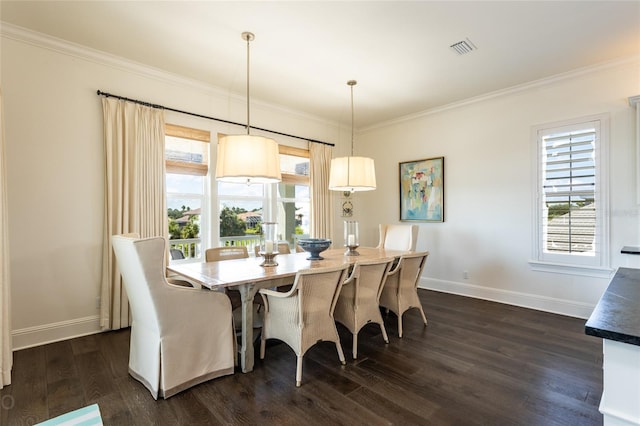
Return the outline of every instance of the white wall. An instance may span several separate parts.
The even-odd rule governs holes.
[[[98,90],[237,122],[246,122],[246,98],[229,96],[223,91],[157,71],[133,65],[124,61],[8,26],[2,26],[1,73],[6,128],[11,270],[12,324],[14,349],[99,331],[97,301],[100,284],[104,201],[104,159],[102,133],[102,108]],[[252,99],[252,124],[282,132],[330,142],[338,142],[347,135],[336,125],[260,103]],[[210,130],[214,141],[217,132],[232,133],[244,132],[243,128],[175,113],[167,112],[165,121]],[[278,136],[280,143],[307,146],[303,141]]]
[[[359,152],[373,157],[376,165],[378,187],[375,192],[356,194],[364,244],[377,243],[377,223],[399,223],[398,162],[445,156],[445,223],[420,223],[418,249],[431,251],[421,286],[587,318],[608,283],[608,278],[532,271],[528,263],[532,256],[532,220],[534,208],[532,194],[534,176],[531,126],[600,113],[610,113],[610,171],[611,267],[629,266],[628,255],[619,254],[623,245],[640,245],[635,173],[634,111],[629,105],[627,97],[640,94],[640,65],[636,58],[534,84],[509,91],[363,131],[358,136]],[[470,277],[463,279],[465,269]]]

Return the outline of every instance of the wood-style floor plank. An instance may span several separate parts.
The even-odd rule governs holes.
[[[310,349],[304,357],[302,387],[295,387],[296,357],[290,348],[275,341],[269,341],[264,361],[257,359],[254,371],[248,374],[237,373],[198,385],[166,400],[154,400],[146,388],[128,374],[129,329],[113,331],[14,352],[13,384],[0,390],[0,405],[0,425],[28,425],[94,403],[99,405],[105,425],[297,425],[301,424],[362,425],[602,425],[602,416],[598,411],[602,387],[602,340],[584,334],[584,320],[420,289],[419,293],[429,322],[425,327],[417,310],[408,311],[403,318],[404,338],[398,338],[397,319],[394,314],[383,315],[390,343],[384,344],[378,325],[369,324],[362,329],[358,338],[358,360],[351,357],[352,336],[343,326],[337,325],[348,365],[340,365],[334,343],[322,342]]]
[[[7,425],[29,425],[46,420],[49,416],[47,404],[46,361],[44,346],[21,350],[14,354],[14,359],[12,373],[12,383],[7,389],[11,391],[11,400],[3,400],[1,410],[7,411]]]

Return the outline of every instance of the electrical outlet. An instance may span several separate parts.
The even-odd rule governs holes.
[[[101,303],[101,299],[98,295],[98,297],[96,297],[96,309],[100,309]]]
[[[463,279],[465,279],[465,280],[469,278],[469,274],[467,270],[464,270],[463,273]]]

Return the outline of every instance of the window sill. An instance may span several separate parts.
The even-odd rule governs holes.
[[[610,279],[612,275],[615,271],[613,269],[606,267],[597,267],[563,264],[530,260],[528,263],[534,271],[555,273],[602,278]]]

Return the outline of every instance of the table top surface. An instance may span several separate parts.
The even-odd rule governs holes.
[[[346,263],[353,264],[358,261],[366,261],[387,258],[398,258],[403,255],[411,253],[410,251],[392,250],[364,247],[357,248],[360,256],[345,256],[345,249],[330,249],[320,253],[322,260],[307,260],[310,254],[306,252],[276,255],[275,260],[278,266],[260,266],[265,258],[259,257],[250,257],[246,258],[213,262],[184,263],[174,264],[167,267],[169,271],[181,275],[202,285],[209,288],[224,287],[230,287],[245,284],[284,278],[294,277],[298,271],[307,269],[338,266]]]
[[[619,268],[585,325],[586,334],[607,339],[640,346],[640,305],[638,301],[640,297],[640,270],[631,268]]]

